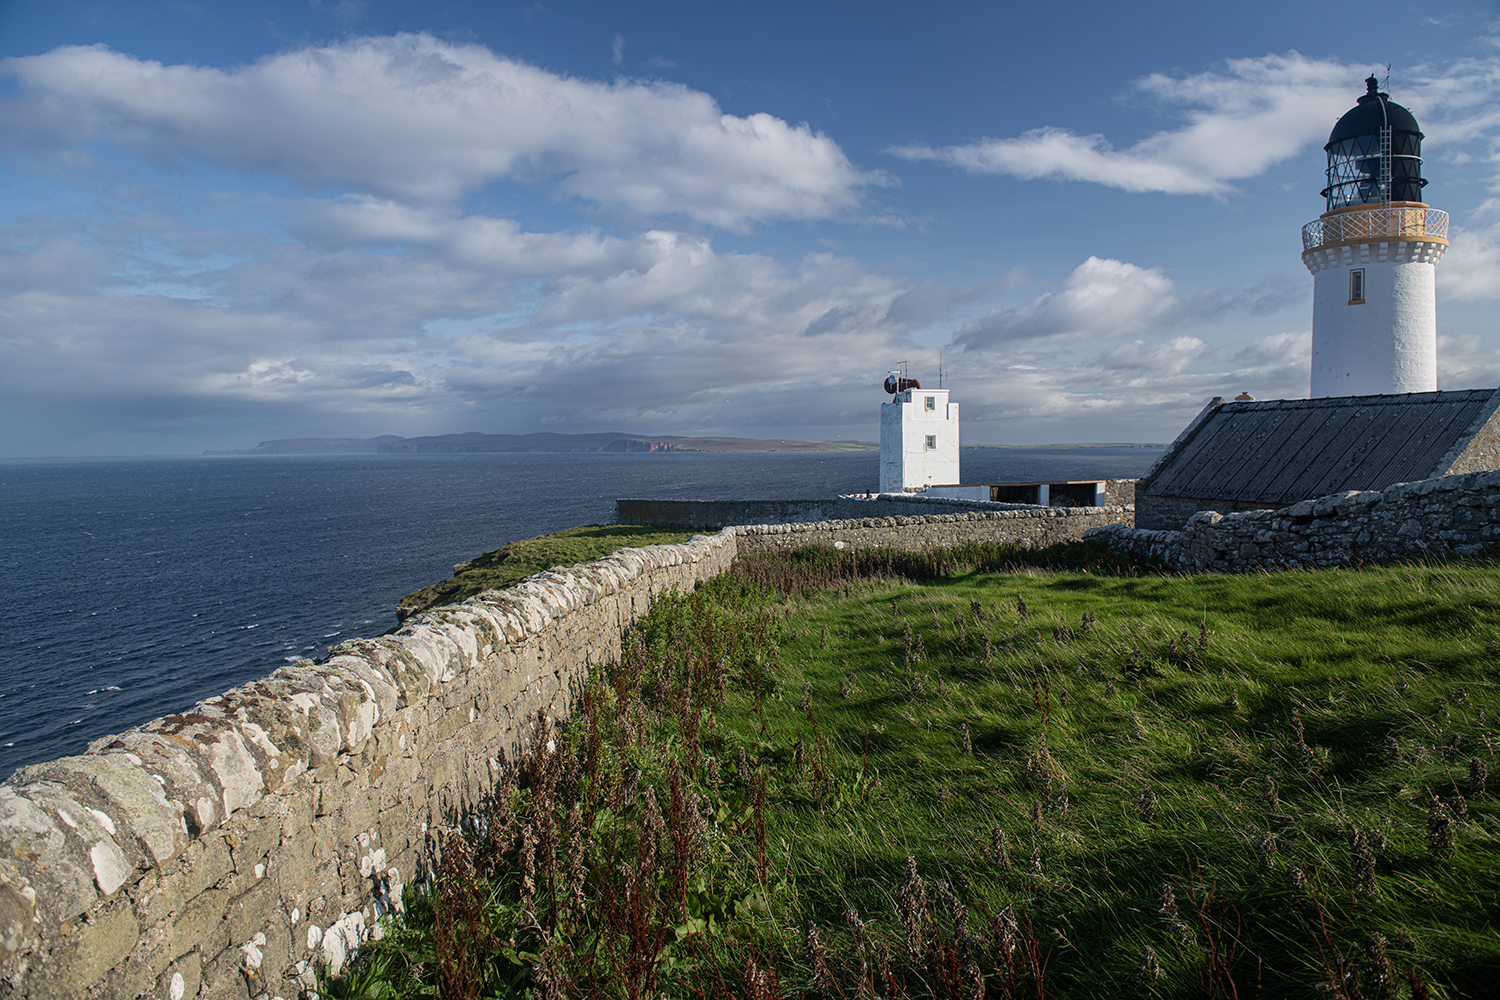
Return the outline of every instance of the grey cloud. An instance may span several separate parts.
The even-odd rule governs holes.
[[[1294,278],[1287,275],[1270,275],[1252,287],[1234,290],[1211,288],[1184,298],[1176,317],[1177,322],[1204,322],[1237,313],[1258,317],[1268,316],[1294,305],[1305,305],[1310,308],[1311,288],[1304,273]]]
[[[876,437],[881,378],[891,361],[909,356],[928,372],[938,353],[909,339],[995,287],[953,288],[870,272],[850,258],[820,252],[792,262],[760,254],[719,252],[703,237],[657,230],[620,238],[595,232],[523,233],[513,222],[364,200],[261,203],[273,220],[299,219],[299,241],[251,231],[235,242],[175,215],[36,218],[0,229],[0,243],[25,273],[15,280],[0,266],[0,350],[7,360],[0,397],[0,453],[19,453],[45,440],[93,441],[119,450],[180,452],[275,436],[445,432],[457,427],[497,430],[634,428],[663,433],[712,432],[780,436]],[[1070,353],[1091,341],[1062,338],[1008,341],[1000,351],[972,351],[948,359],[972,440],[1060,439],[1084,412],[1153,438],[1142,414],[1181,404],[1219,376],[1194,371],[1218,362],[1210,349],[1145,393],[1153,352],[1182,348],[1148,331],[1081,361]],[[1177,297],[1159,273],[1096,259],[1071,286],[1073,317],[1086,316],[1094,299],[1143,302],[1144,314]],[[174,288],[173,293],[122,291],[121,271],[131,269],[149,286]],[[221,260],[201,250],[223,245],[235,250]],[[70,237],[81,231],[100,236],[92,245]]]
[[[954,309],[1000,292],[1019,287],[1029,279],[1024,269],[1017,266],[996,280],[967,287],[958,287],[942,282],[926,280],[896,296],[886,311],[885,321],[901,329],[915,329],[950,318]]]
[[[1058,287],[1017,308],[995,309],[982,318],[965,323],[952,340],[963,351],[1005,351],[1018,360],[1022,350],[1053,356],[1070,343],[1163,334],[1178,331],[1189,332],[1232,314],[1266,316],[1308,299],[1306,285],[1282,276],[1271,276],[1249,288],[1233,290],[1212,287],[1184,296],[1177,295],[1173,283],[1161,271],[1116,260],[1089,257]]]
[[[1441,389],[1500,385],[1500,350],[1486,349],[1478,335],[1451,336],[1440,334],[1438,340],[1438,382]]]
[[[1172,312],[1177,304],[1170,281],[1157,269],[1147,269],[1121,261],[1090,256],[1057,290],[1043,294],[1020,308],[992,310],[986,317],[966,323],[954,338],[954,344],[966,351],[988,349],[1017,342],[1064,339],[1091,339],[1131,335]]]

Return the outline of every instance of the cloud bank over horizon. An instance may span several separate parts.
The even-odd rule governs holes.
[[[234,447],[273,437],[552,430],[872,438],[885,370],[900,357],[932,370],[943,351],[971,443],[1167,439],[1210,396],[1249,389],[1262,398],[1306,394],[1310,284],[1293,269],[1234,276],[1240,284],[1185,286],[1161,263],[1087,249],[1047,280],[1011,271],[960,279],[834,250],[850,232],[923,224],[887,201],[899,178],[857,162],[832,136],[766,111],[731,115],[706,92],[650,78],[585,79],[428,34],[399,34],[296,47],[234,68],[168,64],[90,44],[0,60],[0,134],[33,202],[0,222],[0,349],[6,358],[0,454]],[[1139,81],[1131,93],[1185,119],[1118,152],[1103,139],[1055,129],[961,146],[898,147],[898,161],[938,160],[972,173],[1080,180],[1127,191],[1222,195],[1303,150],[1349,102],[1348,66],[1291,53]],[[1500,121],[1482,99],[1498,61],[1431,73],[1421,92],[1452,149],[1494,149]],[[1442,293],[1467,302],[1500,299],[1500,223],[1477,218]],[[1500,359],[1487,344],[1455,338],[1445,377],[1500,380]],[[617,35],[612,63],[629,50]]]

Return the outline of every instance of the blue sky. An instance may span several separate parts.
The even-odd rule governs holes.
[[[1438,268],[1441,387],[1500,384],[1500,15],[1491,4],[1298,4],[408,3],[349,0],[125,4],[0,1],[0,455],[176,454],[282,437],[553,430],[875,439],[883,374],[902,358],[925,380],[945,366],[970,444],[1169,440],[1213,394],[1306,395],[1312,281],[1300,262],[1299,228],[1320,213],[1324,140],[1374,68],[1424,125],[1428,201],[1453,214],[1453,247]]]

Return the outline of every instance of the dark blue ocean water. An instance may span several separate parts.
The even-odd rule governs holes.
[[[89,741],[179,709],[354,636],[379,634],[395,624],[394,607],[403,594],[449,576],[453,564],[511,540],[612,519],[617,497],[702,498],[822,497],[874,488],[879,474],[876,453],[702,453],[348,456],[0,461],[0,623],[0,778],[17,766],[79,752]],[[964,449],[965,481],[1023,481],[1137,476],[1160,454],[1160,449]]]

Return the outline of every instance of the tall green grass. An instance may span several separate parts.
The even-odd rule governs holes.
[[[529,576],[552,568],[571,566],[596,560],[619,548],[685,542],[692,533],[640,526],[611,524],[582,526],[547,535],[509,542],[498,549],[485,552],[454,567],[454,576],[405,595],[398,604],[398,618],[402,620],[428,610],[467,599],[484,591],[512,586]]]
[[[538,748],[518,789],[475,833],[450,841],[431,894],[412,897],[409,922],[361,955],[389,996],[570,996],[1087,997],[1098,996],[1333,997],[1486,996],[1500,980],[1500,812],[1487,785],[1500,709],[1500,566],[1480,561],[1251,575],[1170,577],[1088,554],[1087,572],[1041,568],[1014,557],[1007,572],[973,571],[983,560],[943,552],[918,565],[823,549],[746,560],[693,594],[663,598],[634,631],[620,666],[598,674],[554,753]]]

